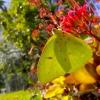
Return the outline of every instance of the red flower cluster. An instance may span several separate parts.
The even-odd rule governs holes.
[[[52,31],[52,30],[55,26],[53,24],[49,24],[48,26],[47,24],[46,30],[48,33]]]
[[[41,0],[28,0],[30,5],[35,6],[40,6],[41,2]]]
[[[73,33],[88,33],[88,35],[90,31],[88,30],[90,30],[89,27],[91,25],[89,25],[91,21],[92,13],[87,9],[87,5],[83,5],[83,6],[75,8],[74,10],[70,10],[66,15],[61,18],[61,20],[60,25],[63,30],[63,31]]]
[[[41,7],[39,10],[39,14],[40,18],[43,18],[47,16],[49,12],[47,8]]]
[[[33,29],[32,32],[32,38],[35,38],[39,36],[39,31],[35,29]]]

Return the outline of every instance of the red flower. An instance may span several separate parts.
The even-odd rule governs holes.
[[[39,36],[39,31],[37,29],[33,29],[32,34],[32,38],[35,38]]]
[[[48,10],[45,8],[41,7],[39,11],[39,14],[40,18],[43,18],[48,15]]]
[[[77,33],[75,32],[80,33],[87,32],[89,30],[88,27],[90,25],[86,25],[89,24],[90,18],[92,16],[89,16],[90,12],[87,10],[87,6],[85,5],[83,5],[83,6],[75,8],[74,10],[70,10],[65,16],[64,15],[60,23],[61,28],[62,26],[63,31],[74,33]]]
[[[75,10],[70,10],[66,15],[61,18],[60,25],[63,31],[68,32],[69,32],[76,35],[83,34],[87,34],[93,37],[99,41],[100,41],[100,37],[99,39],[98,34],[100,33],[100,29],[96,27],[99,26],[100,21],[100,17],[95,16],[93,12],[94,12],[92,8],[91,7],[87,7],[87,5],[84,5],[80,7],[79,6],[74,9]]]
[[[49,24],[46,28],[47,33],[48,32],[51,32],[52,30],[55,26],[53,24]]]
[[[30,5],[35,6],[40,6],[41,2],[41,0],[28,0],[30,4]]]

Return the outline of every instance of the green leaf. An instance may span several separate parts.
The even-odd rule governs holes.
[[[45,83],[50,81],[57,77],[58,77],[67,73],[73,72],[85,65],[92,56],[92,51],[90,47],[82,40],[68,33],[65,33],[63,34],[62,31],[56,30],[55,29],[55,34],[49,39],[43,51],[38,63],[38,78],[40,82]],[[67,35],[65,36],[64,34],[65,34]]]
[[[30,100],[43,100],[42,97],[40,90],[36,89],[33,91],[35,92],[33,96],[32,96]]]

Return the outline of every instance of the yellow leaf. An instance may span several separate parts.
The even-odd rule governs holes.
[[[89,74],[89,73],[83,66],[83,68],[73,73],[73,75],[80,83],[87,84],[91,84],[96,82],[95,78]]]
[[[49,88],[44,96],[44,98],[50,98],[55,96],[59,94],[62,94],[64,92],[64,88],[57,84],[52,85],[54,86],[50,86],[50,88]]]
[[[52,83],[62,85],[64,85],[65,77],[64,76],[60,76],[60,77],[53,80]]]
[[[100,66],[99,64],[96,68],[96,71],[99,76],[100,74]]]
[[[73,100],[73,98],[71,96],[67,95],[68,96],[63,96],[61,100]]]

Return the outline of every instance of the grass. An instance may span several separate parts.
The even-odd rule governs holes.
[[[21,91],[15,92],[3,94],[0,94],[0,100],[30,100],[32,96],[32,92],[28,90],[23,91],[25,90],[23,90]],[[34,99],[33,98],[33,100],[34,100]]]

